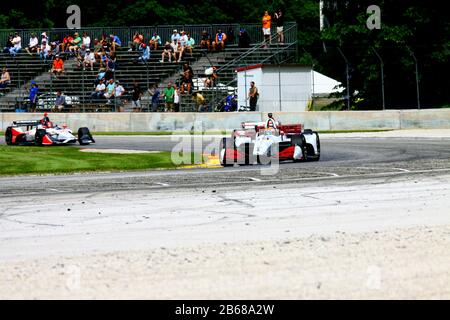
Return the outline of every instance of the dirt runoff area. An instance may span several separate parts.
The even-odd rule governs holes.
[[[54,258],[50,257],[24,261],[7,261],[0,264],[0,299],[79,299],[303,299],[450,299],[450,226],[431,227],[418,227],[379,232],[348,234],[339,231],[330,237],[318,236],[282,241],[261,241],[236,244],[218,244],[214,245],[156,249]]]

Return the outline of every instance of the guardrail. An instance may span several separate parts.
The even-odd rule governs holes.
[[[90,36],[92,45],[95,38],[100,38],[102,34],[108,35],[112,34],[116,35],[121,39],[123,46],[128,46],[128,41],[132,41],[133,34],[136,32],[142,33],[147,41],[150,39],[154,32],[158,33],[163,41],[169,41],[174,29],[179,32],[183,30],[191,34],[198,45],[202,31],[206,30],[210,35],[214,36],[219,28],[224,32],[231,35],[232,31],[235,37],[228,37],[232,44],[237,44],[238,39],[238,35],[240,28],[245,28],[252,42],[259,42],[263,40],[262,27],[260,23],[233,23],[229,24],[202,24],[196,25],[182,24],[151,26],[108,27],[90,27],[82,28],[78,30],[63,28],[46,29],[42,28],[28,29],[0,29],[0,44],[6,43],[10,33],[18,32],[22,39],[22,48],[27,46],[31,33],[35,33],[39,39],[42,32],[46,32],[51,42],[57,37],[61,40],[68,34],[72,34],[76,32],[80,33],[80,37],[84,31]],[[285,42],[289,43],[297,41],[297,28],[292,28],[297,22],[287,22],[285,25]],[[276,32],[276,27],[272,26],[272,32]]]

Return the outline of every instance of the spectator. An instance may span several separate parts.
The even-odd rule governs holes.
[[[218,29],[215,37],[215,41],[212,44],[213,50],[215,51],[219,51],[217,50],[222,49],[223,50],[225,46],[225,42],[227,38],[226,34],[220,29]]]
[[[131,92],[132,96],[132,102],[133,112],[140,112],[142,111],[141,100],[142,95],[142,91],[138,82],[135,80],[133,84],[133,87]]]
[[[241,48],[248,48],[250,47],[250,43],[251,41],[249,36],[247,32],[244,28],[241,28],[238,37],[238,47]]]
[[[284,43],[284,14],[282,11],[282,9],[278,9],[278,11],[274,13],[274,20],[276,23],[277,29],[277,39],[279,43]]]
[[[178,41],[180,37],[180,35],[176,29],[175,30],[174,28],[173,33],[171,36],[171,43],[172,43],[176,44]]]
[[[153,112],[157,112],[159,104],[159,101],[161,93],[158,87],[158,84],[154,84],[151,88],[148,89],[148,92],[151,97],[151,108],[148,108]]]
[[[182,82],[181,87],[181,94],[184,94],[185,88],[186,86],[187,88],[188,93],[191,93],[191,91],[193,80],[194,75],[192,67],[187,63],[186,62],[183,66],[183,73],[180,75],[182,76],[181,79]]]
[[[62,43],[61,44],[61,52],[63,52],[64,53],[69,51],[69,48],[74,39],[73,38],[70,34],[66,34],[66,35],[63,39]],[[41,44],[43,42],[42,40]]]
[[[114,92],[114,100],[115,105],[119,107],[118,111],[121,112],[123,112],[123,102],[122,100],[124,95],[126,91],[122,85],[120,84],[119,80],[116,80],[116,84]]]
[[[104,95],[105,98],[109,100],[108,101],[107,103],[111,103],[111,98],[115,97],[114,96],[115,90],[115,84],[113,79],[109,79],[108,83],[106,87],[106,91]]]
[[[32,55],[32,53],[37,53],[37,52],[39,45],[39,41],[35,34],[36,33],[31,33],[29,43],[25,50],[26,50],[29,55]]]
[[[94,81],[94,85],[97,86],[101,81],[101,80],[105,78],[106,70],[104,68],[100,68],[99,72],[95,80]]]
[[[93,66],[96,61],[94,52],[91,52],[90,48],[86,49],[86,53],[84,57],[83,64],[83,70],[87,69],[86,68],[86,67],[90,67],[90,70],[93,71]]]
[[[49,45],[50,43],[49,39],[48,37],[46,33],[47,32],[42,32],[41,35],[41,43],[45,40]]]
[[[47,39],[47,44],[48,42],[51,48],[51,55],[57,56],[55,55],[60,54],[60,50],[61,42],[57,33],[55,36],[55,40],[51,42],[50,43]]]
[[[82,68],[85,56],[87,52],[86,46],[83,44],[80,49],[77,53],[76,59],[78,68]]]
[[[180,62],[184,52],[184,47],[182,46],[180,41],[179,40],[176,46],[176,50],[175,48],[174,51],[173,56],[175,61]]]
[[[187,35],[187,40],[185,50],[188,50],[190,52],[190,56],[192,57],[193,49],[195,44],[195,40],[190,36],[190,34]]]
[[[117,60],[115,52],[112,52],[106,62],[107,67],[107,71],[115,72],[115,71],[117,67]]]
[[[50,57],[51,53],[51,49],[50,45],[47,44],[46,40],[43,40],[43,41],[38,51],[38,53],[40,57],[40,59],[44,60],[44,62],[48,62],[47,61]]]
[[[62,75],[62,74],[64,71],[64,61],[57,55],[54,60],[53,62],[52,69],[49,71],[53,74],[54,74],[57,79],[58,79],[58,75]]]
[[[194,103],[195,101],[197,111],[200,112],[208,111],[207,110],[206,100],[202,94],[198,92],[194,92],[193,94],[192,92],[192,99]]]
[[[181,35],[178,41],[181,45],[183,48],[183,50],[186,45],[188,39],[187,35],[185,31],[183,31],[182,30]]]
[[[9,73],[6,67],[5,66],[2,70],[2,73],[0,79],[0,89],[2,89],[7,88],[8,84],[9,86],[11,82],[11,78]]]
[[[211,51],[211,46],[212,42],[210,34],[205,30],[203,30],[201,36],[201,38],[200,45],[202,49],[206,49],[209,51]]]
[[[110,51],[111,44],[110,39],[111,38],[108,38],[106,34],[102,34],[100,41],[100,42],[102,46],[103,54]]]
[[[66,106],[67,105],[66,100],[64,95],[62,95],[61,91],[58,90],[56,94],[55,104],[53,108],[52,107],[52,111],[57,111],[61,112]]]
[[[180,105],[181,95],[180,88],[175,85],[174,86],[174,110],[175,112],[179,112],[180,110]]]
[[[13,47],[11,47],[9,51],[12,56],[16,56],[21,50],[22,46],[21,45],[21,38],[19,34],[19,33],[16,32],[13,39],[12,38],[12,43]]]
[[[4,49],[3,48],[3,53],[9,53],[11,48],[14,46],[12,42],[14,37],[14,34],[10,33],[6,42]]]
[[[138,50],[141,44],[144,40],[144,36],[140,33],[136,31],[133,36],[132,42],[131,40],[129,43],[129,47],[131,48],[127,51],[134,51]]]
[[[96,59],[97,62],[100,63],[102,59],[102,54],[103,56],[104,51],[103,47],[100,41],[96,38],[95,40],[94,38],[94,55]]]
[[[168,61],[171,62],[172,57],[173,53],[173,49],[170,43],[168,42],[166,42],[162,53],[162,60],[160,62],[164,63],[164,59],[167,55],[168,58]]]
[[[111,50],[113,52],[117,51],[116,50],[122,46],[122,44],[120,38],[118,36],[111,34],[110,33]]]
[[[162,45],[161,44],[161,39],[157,32],[155,32],[151,39],[149,43],[151,50],[157,50],[158,46]]]
[[[32,81],[31,84],[31,88],[29,94],[30,110],[31,112],[35,112],[38,99],[39,88],[36,82]]]
[[[108,79],[112,79],[114,78],[114,74],[113,70],[108,67],[106,69],[104,79],[105,77],[105,84],[106,86],[106,82],[110,80]]]
[[[264,37],[264,41],[265,45],[263,46],[267,47],[268,43],[271,43],[271,17],[268,12],[269,11],[265,11],[264,14],[264,16],[262,18],[262,29]]]
[[[82,42],[82,38],[80,37],[78,32],[75,32],[74,35],[73,39],[68,48],[70,53],[74,55],[77,54],[78,50],[81,48]]]
[[[95,99],[104,99],[104,96],[106,88],[105,83],[103,78],[102,78],[97,85],[94,92],[91,95],[92,98]]]
[[[248,98],[250,101],[250,111],[256,111],[256,107],[258,98],[259,97],[259,93],[254,81],[251,81],[250,83],[250,87],[249,91]]]
[[[86,32],[84,32],[82,38],[82,43],[86,48],[90,48],[91,46],[91,39]]]
[[[164,91],[162,96],[165,98],[165,112],[173,112],[174,110],[174,92],[175,90],[171,82],[169,82],[167,87]]]
[[[204,86],[207,88],[211,88],[215,86],[216,85],[216,81],[218,77],[217,72],[216,74],[217,67],[213,66],[214,67],[207,68],[205,71],[205,75],[207,75],[207,77],[204,82]]]
[[[146,43],[141,43],[140,48],[139,46],[140,56],[137,60],[138,63],[146,63],[150,58],[150,47],[145,44]]]

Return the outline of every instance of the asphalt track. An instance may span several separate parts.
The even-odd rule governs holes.
[[[137,261],[143,257],[156,260],[176,256],[160,270],[152,269],[152,288],[141,283],[134,285],[114,282],[121,275],[113,274],[105,278],[109,291],[98,291],[98,279],[86,281],[84,289],[76,292],[78,297],[111,298],[139,297],[156,298],[247,298],[370,297],[373,292],[359,284],[352,285],[356,278],[346,274],[346,269],[361,270],[375,265],[397,276],[384,280],[398,291],[385,287],[375,292],[375,297],[421,297],[450,298],[448,286],[438,290],[436,286],[450,279],[448,252],[440,255],[441,263],[427,265],[420,271],[405,266],[417,265],[426,258],[422,249],[416,246],[426,243],[433,254],[448,247],[450,218],[450,138],[349,138],[323,135],[320,162],[283,163],[278,166],[238,166],[227,168],[199,168],[156,171],[10,177],[0,178],[0,262],[0,274],[29,273],[49,277],[48,268],[59,259],[73,259],[82,269],[92,264],[108,266],[114,253],[125,252],[129,280],[138,274]],[[316,265],[302,266],[317,278],[325,266],[331,264],[343,271],[320,280],[329,291],[294,292],[291,285],[273,276],[274,269],[264,269],[273,262],[257,260],[260,254],[249,249],[263,241],[275,249],[271,254],[283,260],[284,279],[293,279],[300,274],[291,267],[297,262],[280,253],[279,245],[313,238],[298,252],[311,253],[310,260]],[[98,137],[97,143],[88,148],[171,151],[183,137]],[[13,293],[0,285],[3,297],[70,297],[75,293],[56,282],[42,290],[42,278],[24,284],[13,277],[4,283],[15,288]],[[231,278],[223,279],[216,273],[224,267],[202,269],[206,260],[219,252],[229,253],[231,243],[247,254],[213,258],[227,266]],[[194,279],[184,272],[179,279],[179,268],[187,258],[196,270],[203,270],[203,274],[195,279],[198,291],[179,288],[180,280],[192,288]],[[404,238],[411,251],[407,254],[390,257],[398,260],[398,265],[383,266],[383,260],[393,252],[391,246]],[[218,141],[217,137],[207,140],[197,137],[195,142],[188,141],[195,151]],[[353,258],[338,259],[331,254],[340,247],[352,248]],[[264,291],[247,277],[252,271],[270,279],[262,284]],[[202,252],[198,263],[192,263],[191,251]],[[223,289],[211,288],[211,283],[224,280]],[[336,233],[351,235],[351,239],[335,240]],[[45,262],[25,266],[10,263],[33,261]],[[320,244],[328,240],[330,248],[324,254]],[[375,233],[387,233],[382,239],[371,237]],[[363,240],[367,239],[367,246],[355,246]],[[131,252],[141,252],[132,259],[127,254]],[[435,236],[424,240],[423,235],[429,236],[433,230]],[[425,288],[424,279],[434,287]],[[91,260],[94,254],[107,255]],[[421,272],[428,272],[423,278],[416,275]],[[249,269],[260,266],[266,271]],[[171,286],[173,278],[179,280]]]

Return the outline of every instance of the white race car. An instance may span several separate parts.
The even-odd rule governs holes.
[[[78,135],[74,136],[73,132],[66,126],[53,125],[50,123],[46,126],[42,125],[40,121],[13,121],[13,124],[6,129],[5,134],[5,140],[8,145],[30,145],[30,144],[42,146],[43,145],[50,145],[69,144],[79,142],[80,145],[86,145],[91,143],[95,143],[95,141],[90,133],[89,129],[85,127],[78,130]]]
[[[221,165],[226,166],[237,164],[250,164],[257,163],[268,164],[275,159],[279,161],[291,160],[296,161],[318,161],[320,158],[320,141],[319,134],[309,129],[304,130],[302,124],[281,125],[274,128],[266,128],[266,124],[262,122],[244,122],[241,129],[233,131],[231,138],[222,138],[219,157]]]

